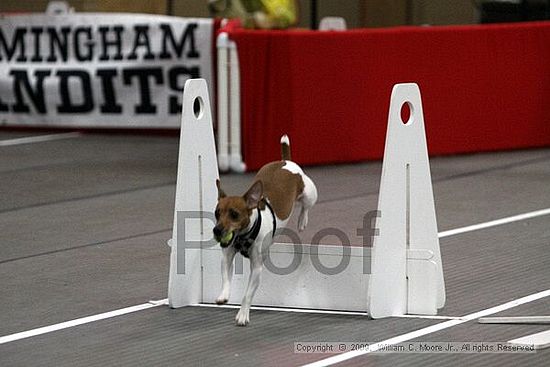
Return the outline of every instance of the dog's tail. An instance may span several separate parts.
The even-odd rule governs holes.
[[[289,138],[286,134],[282,136],[280,141],[281,145],[281,152],[282,160],[291,160],[291,155]]]

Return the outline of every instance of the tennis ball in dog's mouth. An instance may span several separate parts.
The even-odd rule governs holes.
[[[233,232],[231,231],[225,235],[225,236],[220,239],[220,243],[225,244],[227,244],[232,240],[233,236]]]

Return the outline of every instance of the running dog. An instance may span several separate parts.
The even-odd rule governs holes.
[[[224,305],[229,299],[234,256],[238,252],[250,260],[250,277],[239,311],[236,316],[236,325],[245,326],[249,323],[249,316],[252,300],[259,284],[264,259],[273,240],[276,229],[286,226],[296,202],[300,208],[298,227],[300,231],[304,230],[308,223],[308,211],[316,202],[318,196],[316,186],[297,164],[291,161],[289,137],[284,135],[281,139],[282,160],[269,163],[263,166],[255,176],[253,183],[243,196],[227,196],[221,187],[221,183],[217,179],[218,201],[215,212],[216,224],[213,230],[216,241],[220,243],[223,252],[222,267],[222,291],[215,303]]]

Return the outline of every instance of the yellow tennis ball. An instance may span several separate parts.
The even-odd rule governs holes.
[[[220,239],[220,243],[226,244],[230,242],[232,240],[233,236],[233,232],[231,231],[232,232],[228,232],[225,236]]]

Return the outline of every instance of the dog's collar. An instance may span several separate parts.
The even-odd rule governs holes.
[[[257,238],[261,227],[262,221],[261,211],[258,206],[257,211],[258,215],[251,229],[247,232],[236,236],[233,242],[233,245],[237,251],[238,251],[245,257],[249,257],[248,251]],[[264,201],[265,205],[270,211],[272,215],[273,221],[273,226],[272,237],[274,236],[276,228],[276,218],[273,210],[270,204],[266,201]]]

